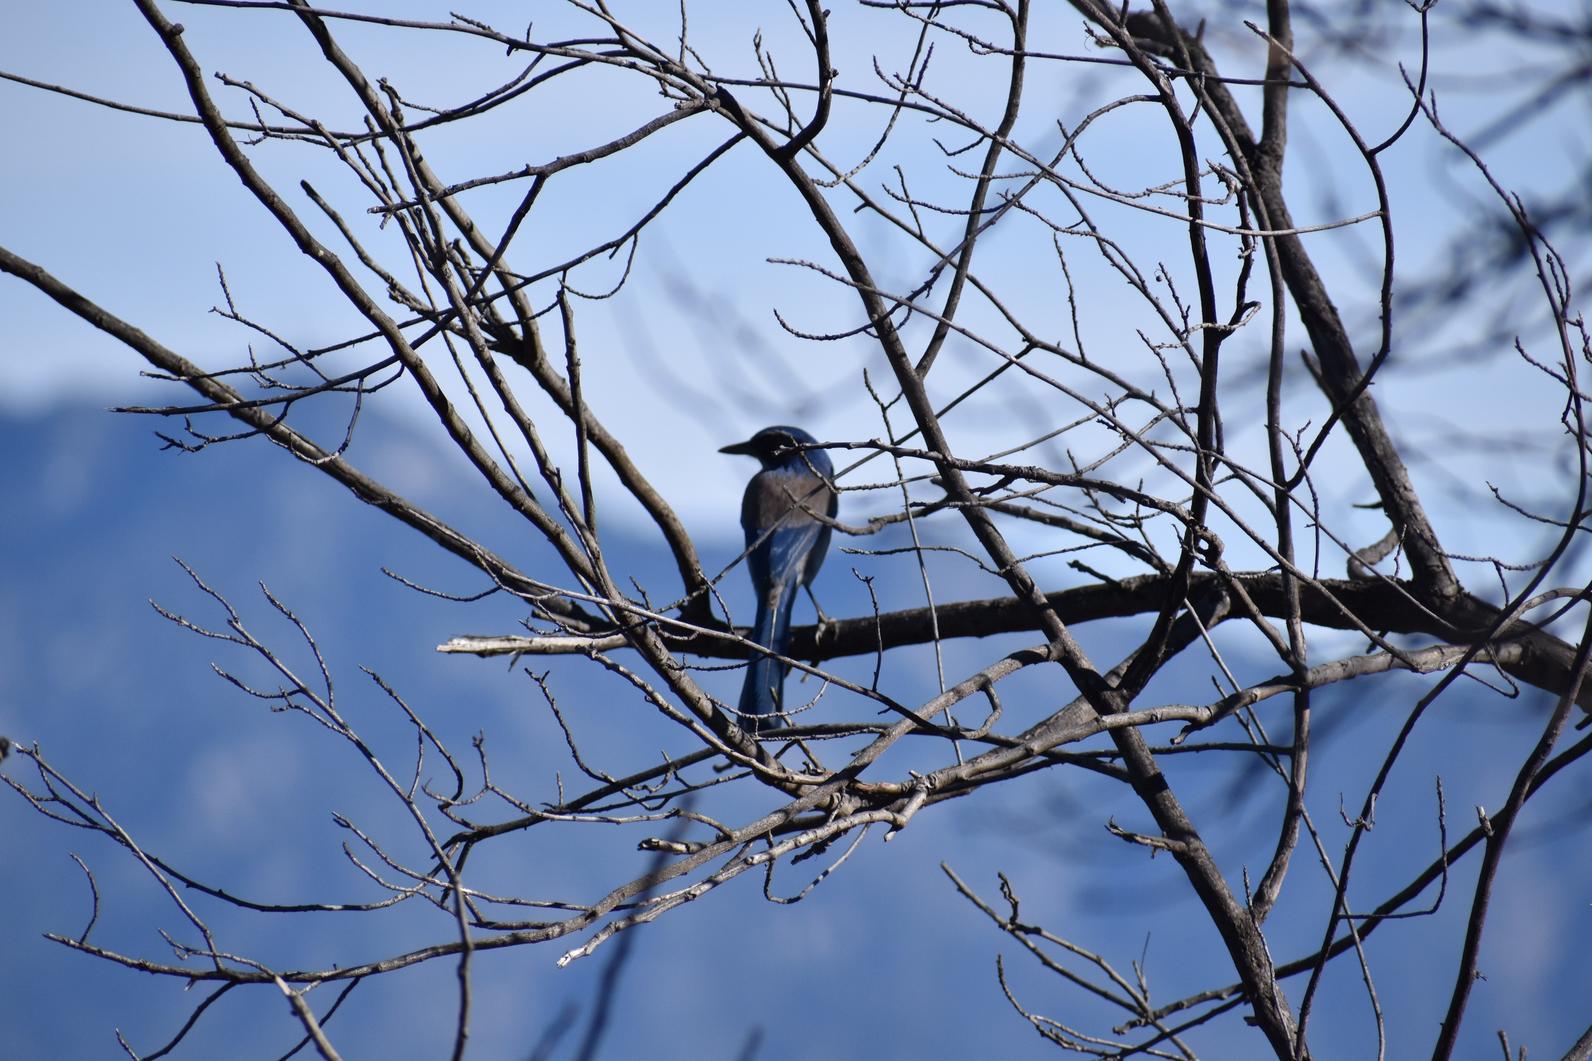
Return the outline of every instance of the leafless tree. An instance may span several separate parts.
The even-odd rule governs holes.
[[[1089,813],[1187,887],[1220,941],[1228,972],[1197,993],[1162,999],[1118,955],[1093,953],[1022,917],[1018,890],[950,877],[975,908],[1110,1018],[1043,1016],[1008,986],[1011,1005],[1059,1048],[1104,1057],[1195,1057],[1215,1028],[1247,1020],[1278,1058],[1310,1057],[1322,983],[1364,981],[1367,1040],[1387,1049],[1368,941],[1439,901],[1468,907],[1431,1053],[1441,1059],[1493,1032],[1464,1025],[1501,860],[1536,794],[1582,777],[1592,737],[1575,734],[1592,642],[1585,556],[1588,436],[1579,371],[1592,351],[1572,290],[1579,263],[1553,244],[1585,233],[1584,183],[1543,219],[1448,125],[1430,45],[1431,21],[1542,40],[1581,60],[1521,91],[1527,117],[1585,81],[1586,26],[1481,4],[1256,9],[1074,1],[1067,12],[1021,0],[864,0],[842,5],[539,4],[528,28],[446,13],[431,21],[319,8],[304,0],[133,0],[186,84],[187,114],[94,98],[148,120],[191,123],[359,321],[341,340],[307,349],[226,291],[222,310],[268,352],[220,365],[174,349],[40,267],[0,247],[0,267],[123,344],[187,397],[134,411],[166,418],[169,446],[192,450],[259,436],[457,557],[526,609],[527,630],[442,645],[466,656],[576,657],[619,678],[668,737],[660,762],[622,765],[573,703],[544,688],[584,787],[516,793],[494,781],[484,739],[469,756],[448,745],[398,688],[380,687],[418,744],[402,769],[344,712],[310,628],[272,596],[314,662],[306,672],[193,571],[214,620],[167,611],[168,619],[264,663],[263,682],[221,665],[239,689],[355,748],[407,813],[421,851],[354,828],[372,896],[362,903],[260,904],[237,882],[200,881],[123,829],[109,809],[37,747],[15,746],[6,781],[42,814],[110,836],[158,882],[188,923],[175,960],[117,953],[80,934],[53,939],[102,960],[206,989],[168,1051],[220,995],[255,984],[286,996],[309,1044],[335,1058],[337,1007],[361,983],[436,961],[457,967],[456,1058],[481,1020],[471,988],[487,950],[551,943],[573,962],[743,875],[817,857],[835,873],[875,826],[888,838],[943,803],[1045,772],[1088,772],[1114,795]],[[739,324],[701,312],[721,346],[702,366],[616,348],[644,341],[625,293],[635,268],[664,263],[683,313],[709,305],[716,273],[771,261],[787,298],[735,311],[819,364],[848,396],[850,432],[821,434],[843,496],[837,531],[861,571],[900,580],[892,555],[909,557],[918,606],[831,617],[796,631],[785,727],[756,735],[699,677],[756,651],[720,592],[742,569],[708,570],[674,504],[644,471],[655,424],[599,418],[587,395],[617,374],[644,370],[668,403],[812,378],[732,353]],[[1453,832],[1440,778],[1417,870],[1385,895],[1355,887],[1385,786],[1463,687],[1529,735],[1501,746],[1513,783]],[[354,443],[364,403],[409,387],[488,490],[546,547],[532,566],[419,506],[355,465]],[[282,917],[433,905],[435,941],[373,960],[288,970],[231,950],[192,895]],[[580,900],[492,892],[471,880],[483,850],[534,843],[551,823],[629,824],[657,859],[643,874]],[[1401,201],[1386,162],[1417,135],[1443,144],[1456,177],[1479,191],[1448,275],[1405,276],[1394,265]],[[1507,440],[1402,427],[1381,398],[1477,362],[1538,388]],[[207,71],[206,35],[243,33],[290,25],[338,89]],[[728,168],[744,198],[725,207],[759,232],[750,254],[649,240],[678,202]],[[1312,741],[1314,706],[1351,682],[1360,709],[1403,720],[1378,747]],[[644,513],[678,580],[643,586],[608,549],[615,506]],[[426,73],[423,93],[355,56],[415,38],[470,60]],[[1170,763],[1191,756],[1245,776],[1250,826],[1224,816]],[[473,129],[521,160],[495,172],[456,173],[448,151]],[[1528,457],[1533,474],[1485,485],[1467,455],[1505,443]],[[1271,852],[1253,880],[1214,851],[1260,820]],[[1312,786],[1324,755],[1375,763],[1357,792]],[[999,632],[1028,638],[962,669],[940,647]],[[1358,61],[1384,75],[1373,109],[1328,77]],[[924,645],[934,650],[931,694],[882,664]],[[1364,271],[1331,288],[1318,258],[1348,246]],[[1108,622],[1129,647],[1104,659],[1078,633]],[[971,570],[1001,591],[947,601],[942,587]],[[344,428],[312,438],[307,410],[339,409]],[[1270,942],[1280,921],[1317,941],[1284,954]],[[1445,317],[1479,322],[1467,348],[1442,331]],[[744,789],[777,794],[774,811],[745,813]],[[1310,114],[1309,137],[1289,137],[1292,113]]]

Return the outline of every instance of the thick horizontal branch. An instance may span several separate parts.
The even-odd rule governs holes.
[[[1430,607],[1417,600],[1414,585],[1399,580],[1320,580],[1300,586],[1301,620],[1324,628],[1429,635],[1453,646],[1477,643],[1500,616],[1498,608],[1468,595]],[[788,656],[795,659],[822,660],[861,655],[932,641],[936,630],[941,638],[980,637],[1033,630],[1030,608],[1012,597],[946,603],[933,608],[909,609],[794,628]],[[1067,624],[1156,613],[1164,606],[1169,584],[1165,576],[1148,575],[1047,593],[1047,601]],[[1567,690],[1575,652],[1570,645],[1528,622],[1516,620],[1497,631],[1491,640],[1515,642],[1497,664],[1515,679],[1558,695]],[[486,656],[584,653],[620,647],[614,638],[504,636],[457,637],[438,647],[438,651]],[[1281,574],[1265,572],[1233,576],[1263,615],[1282,620],[1290,614]],[[667,638],[676,650],[713,658],[744,658],[745,644],[720,637]],[[1188,597],[1195,600],[1223,590],[1223,576],[1204,571],[1190,577]],[[1592,711],[1592,691],[1585,691],[1577,702]]]

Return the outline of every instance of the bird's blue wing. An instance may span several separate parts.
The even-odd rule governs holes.
[[[826,547],[830,529],[802,508],[832,511],[835,503],[832,489],[804,469],[795,473],[778,469],[761,472],[749,485],[743,504],[742,521],[749,547],[748,565],[757,599],[757,615],[750,639],[780,655],[787,655],[791,612],[797,588],[817,571],[814,554],[821,542]],[[749,664],[738,708],[743,715],[762,716],[777,711],[788,666],[766,655],[758,655]]]

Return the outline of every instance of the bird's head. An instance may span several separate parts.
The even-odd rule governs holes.
[[[814,449],[802,450],[801,446],[811,446],[818,440],[799,428],[788,426],[772,426],[763,429],[745,441],[722,447],[720,453],[754,456],[766,467],[777,466],[790,460],[809,461],[819,470],[827,472],[829,467],[828,457],[822,450]]]

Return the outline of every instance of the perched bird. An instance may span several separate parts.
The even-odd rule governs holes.
[[[817,442],[809,433],[787,425],[764,428],[747,441],[724,447],[719,452],[755,456],[763,465],[748,484],[743,498],[741,520],[748,549],[748,566],[757,600],[757,613],[750,639],[774,653],[787,656],[792,608],[798,588],[811,583],[821,566],[831,538],[831,526],[822,520],[835,517],[839,499],[832,482],[833,466],[824,450],[799,448]],[[743,724],[754,732],[766,725],[765,719],[779,709],[788,666],[769,655],[757,654],[748,666],[738,706]]]

